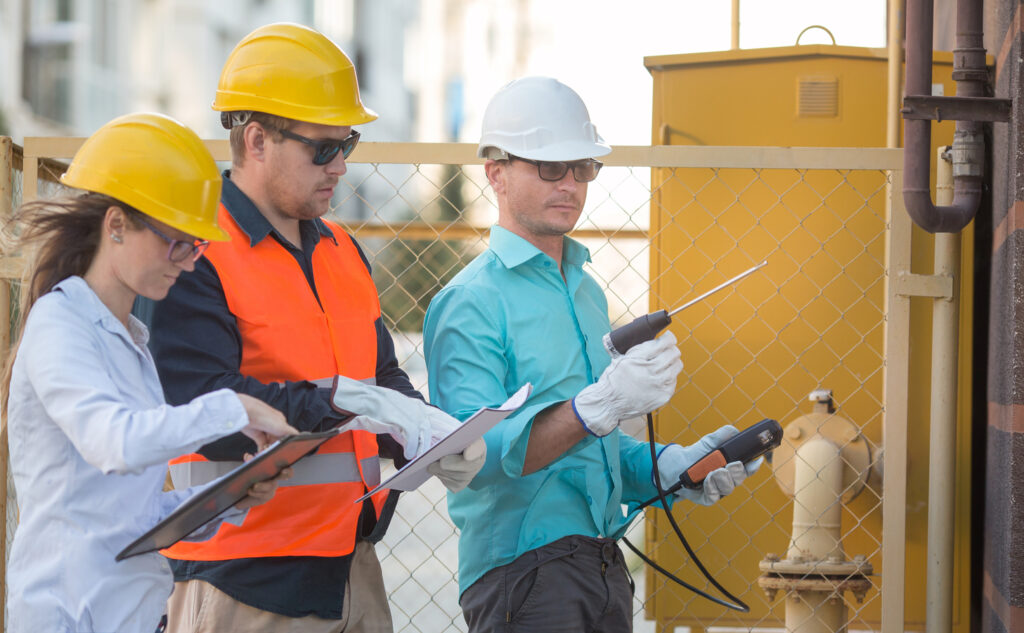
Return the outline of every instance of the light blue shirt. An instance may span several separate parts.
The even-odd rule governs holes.
[[[460,594],[492,568],[509,563],[522,554],[569,535],[621,537],[636,511],[623,512],[622,504],[637,504],[657,494],[651,479],[650,446],[616,430],[604,438],[587,437],[550,465],[526,476],[521,476],[533,417],[553,405],[570,399],[599,377],[610,361],[601,339],[610,330],[606,300],[599,286],[581,267],[590,260],[587,248],[565,237],[562,267],[564,281],[557,262],[522,238],[496,225],[491,231],[490,246],[453,279],[431,302],[424,323],[424,349],[428,369],[431,402],[462,421],[481,407],[500,405],[526,382],[532,383],[533,391],[525,406],[486,434],[487,458],[485,466],[464,491],[447,496],[450,515],[461,532],[459,543]]]
[[[180,407],[167,406],[147,344],[148,330],[132,316],[129,330],[109,311],[82,278],[71,276],[37,301],[29,314],[13,369],[8,416],[11,463],[20,513],[8,567],[8,631],[15,633],[64,632],[153,633],[164,611],[174,583],[166,559],[154,552],[115,562],[115,555],[197,490],[162,493],[168,460],[244,427],[248,421],[239,399],[227,389],[213,392]]]

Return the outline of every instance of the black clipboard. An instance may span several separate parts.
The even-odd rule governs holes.
[[[215,518],[246,496],[250,487],[256,483],[274,478],[285,468],[293,464],[339,433],[341,429],[336,428],[331,430],[317,433],[304,433],[288,436],[220,478],[218,482],[184,502],[169,515],[118,553],[115,557],[116,561],[169,547]]]

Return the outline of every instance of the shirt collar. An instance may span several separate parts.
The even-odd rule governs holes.
[[[283,239],[246,194],[234,183],[230,179],[230,170],[224,170],[221,201],[241,229],[250,239],[250,247],[254,246],[272,233],[277,234],[278,239]],[[300,227],[311,222],[316,229],[320,236],[328,238],[336,242],[333,232],[319,217],[311,221],[300,219]]]
[[[78,276],[72,276],[63,280],[54,286],[53,290],[63,292],[72,304],[79,310],[92,322],[115,334],[126,336],[137,345],[144,346],[148,344],[149,332],[145,325],[133,315],[129,315],[129,321],[127,330],[123,324],[100,299],[83,278]]]
[[[491,227],[489,247],[508,269],[514,268],[536,257],[547,257],[542,251],[525,239],[498,225]],[[567,236],[563,236],[563,264],[580,267],[585,263],[591,261],[589,249],[577,241]]]

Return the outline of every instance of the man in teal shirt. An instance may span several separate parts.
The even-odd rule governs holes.
[[[462,271],[432,301],[424,323],[424,341],[432,402],[462,421],[482,406],[498,406],[527,382],[534,386],[527,404],[484,436],[488,447],[486,464],[464,491],[449,495],[449,512],[460,531],[460,601],[471,633],[498,631],[630,631],[632,624],[632,582],[615,541],[623,535],[641,502],[655,495],[649,446],[619,431],[618,422],[660,408],[671,398],[682,363],[671,331],[612,360],[601,341],[610,328],[606,298],[597,283],[582,269],[590,254],[584,246],[566,236],[580,217],[588,186],[602,166],[594,158],[611,152],[590,121],[586,106],[573,90],[552,78],[528,77],[509,83],[493,97],[485,113],[479,153],[499,205],[499,221],[491,232],[489,248]],[[659,473],[664,481],[677,481],[681,471],[737,431],[725,426],[691,447],[659,446]],[[681,493],[699,503],[709,504],[731,491],[749,472],[736,462],[709,475],[703,490]]]

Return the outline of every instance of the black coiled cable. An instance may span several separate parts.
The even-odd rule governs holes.
[[[658,467],[652,414],[648,413],[647,420],[648,436],[653,465],[652,469],[658,495],[640,505],[639,509],[646,507],[659,500],[674,531],[690,557],[707,580],[732,602],[721,599],[693,586],[679,578],[650,559],[624,537],[622,539],[626,546],[650,566],[678,584],[715,603],[734,610],[746,613],[750,610],[748,605],[725,589],[706,569],[687,541],[669,509],[665,494],[672,494],[682,486],[681,481],[675,484],[667,490],[663,490]]]

